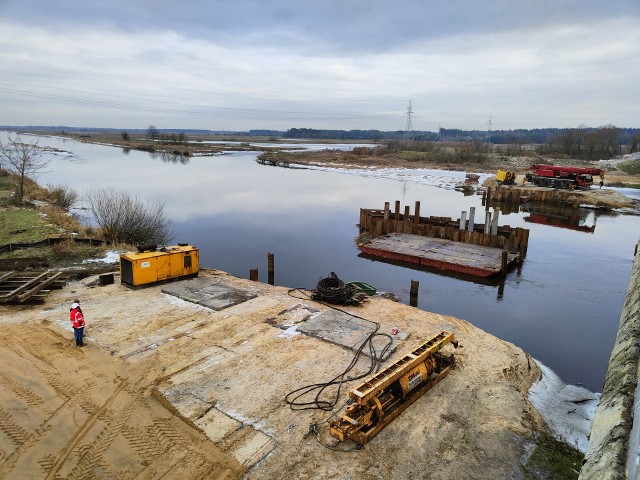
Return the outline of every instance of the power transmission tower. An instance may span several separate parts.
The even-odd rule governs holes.
[[[487,122],[487,133],[485,141],[487,144],[491,143],[491,137],[492,125],[492,121],[491,116],[490,116]]]
[[[413,112],[411,104],[411,99],[406,113],[407,117],[405,132],[405,140],[408,141],[413,141],[414,137],[413,127],[412,122],[412,118]]]

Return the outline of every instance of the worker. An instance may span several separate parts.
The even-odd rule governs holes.
[[[85,325],[85,320],[81,309],[79,300],[75,300],[71,306],[70,311],[70,320],[72,323],[76,345],[76,346],[81,347],[85,345],[83,342],[84,329]]]

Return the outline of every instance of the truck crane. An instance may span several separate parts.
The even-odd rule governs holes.
[[[582,167],[577,167],[557,166],[541,164],[534,164],[529,168],[534,171],[525,175],[527,181],[537,186],[550,187],[562,189],[579,187],[584,188],[589,188],[593,183],[593,176],[598,175],[603,182],[604,176],[604,170],[594,168]]]

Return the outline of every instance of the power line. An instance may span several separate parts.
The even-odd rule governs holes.
[[[408,141],[413,141],[414,137],[412,118],[413,112],[411,103],[410,99],[409,104],[406,113],[407,118],[406,122],[405,135],[405,140]]]

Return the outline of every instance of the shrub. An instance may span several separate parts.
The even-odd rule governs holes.
[[[65,210],[69,210],[71,208],[77,203],[78,199],[78,194],[72,189],[66,186],[49,186],[49,194],[51,198],[53,204]]]
[[[150,203],[144,203],[139,199],[130,195],[126,192],[109,189],[99,189],[87,194],[89,210],[96,223],[100,228],[106,240],[113,242],[127,243],[133,245],[147,243],[167,244],[173,236],[173,223],[164,216],[164,204]]]
[[[354,147],[351,152],[352,154],[357,155],[371,155],[373,154],[373,150],[372,148],[364,147]]]

